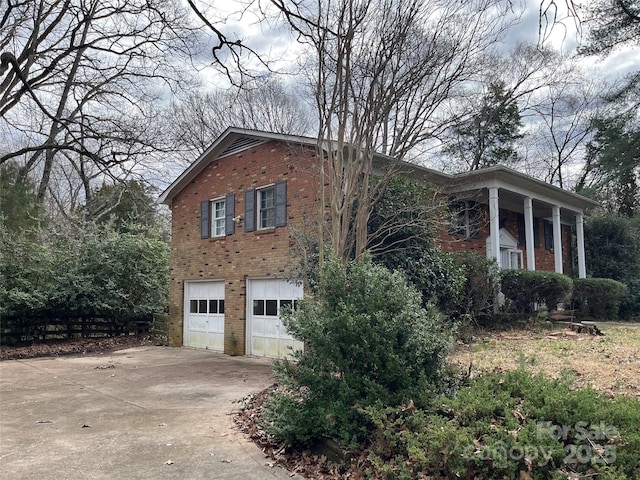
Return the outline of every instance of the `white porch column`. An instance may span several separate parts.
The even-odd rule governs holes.
[[[525,231],[525,240],[527,259],[527,269],[531,271],[535,271],[535,248],[533,224],[533,213],[532,200],[529,196],[524,199],[524,209]]]
[[[501,267],[500,242],[499,238],[500,234],[499,202],[498,195],[498,187],[489,188],[489,212],[490,222],[491,250],[492,256],[496,261],[499,267]]]
[[[555,271],[558,273],[563,273],[563,266],[562,243],[561,228],[560,207],[553,205],[552,210],[553,227],[554,255]]]
[[[583,214],[579,213],[580,214],[576,214],[576,234],[577,242],[578,264],[578,274],[579,278],[586,278],[585,250],[584,237],[584,221]]]

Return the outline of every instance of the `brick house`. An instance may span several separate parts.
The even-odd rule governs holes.
[[[231,354],[277,357],[285,355],[290,347],[298,346],[281,325],[278,316],[282,307],[293,303],[303,295],[303,287],[287,281],[290,270],[296,263],[294,232],[315,233],[314,218],[318,218],[319,178],[316,153],[316,139],[235,128],[229,128],[161,194],[159,201],[170,206],[172,214],[171,272],[169,318],[169,336],[171,345],[206,348]],[[449,175],[419,166],[406,165],[405,173],[435,185],[449,200],[454,220],[436,236],[438,244],[447,251],[471,250],[495,258],[502,268],[523,268],[572,273],[571,228],[575,226],[577,241],[577,275],[585,277],[583,221],[584,210],[598,205],[592,201],[503,167],[494,167],[468,173]],[[381,156],[374,160],[379,169],[392,160]]]

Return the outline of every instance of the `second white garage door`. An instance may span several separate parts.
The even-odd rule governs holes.
[[[224,295],[224,281],[213,281],[211,282],[185,282],[185,289],[184,346],[189,347],[208,349],[218,351],[224,351],[224,312],[225,308]]]
[[[302,349],[303,343],[293,339],[287,332],[281,321],[279,316],[283,307],[293,304],[304,295],[302,285],[296,285],[280,279],[254,279],[248,281],[247,287],[248,291],[247,322],[248,353],[252,355],[277,358],[290,355],[293,349]]]

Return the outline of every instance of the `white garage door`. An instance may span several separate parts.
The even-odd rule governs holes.
[[[185,289],[184,346],[214,350],[223,352],[224,346],[224,281],[215,282],[185,282]]]
[[[303,343],[294,339],[288,334],[279,317],[282,307],[294,305],[297,300],[303,297],[303,287],[283,280],[275,279],[257,279],[248,281],[248,299],[247,326],[248,330],[247,337],[249,339],[248,352],[252,355],[277,358],[290,355],[293,349],[302,349]]]

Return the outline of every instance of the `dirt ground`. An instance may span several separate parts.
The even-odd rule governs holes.
[[[488,332],[476,335],[470,344],[458,343],[449,360],[460,365],[466,370],[471,365],[471,375],[478,375],[484,372],[505,371],[514,369],[521,365],[533,372],[542,372],[546,375],[555,378],[563,376],[572,379],[577,387],[589,386],[598,391],[608,395],[623,395],[640,397],[640,325],[635,324],[627,326],[598,324],[603,336],[576,332],[557,326],[552,330],[539,331],[531,330],[516,330],[501,332]]]

